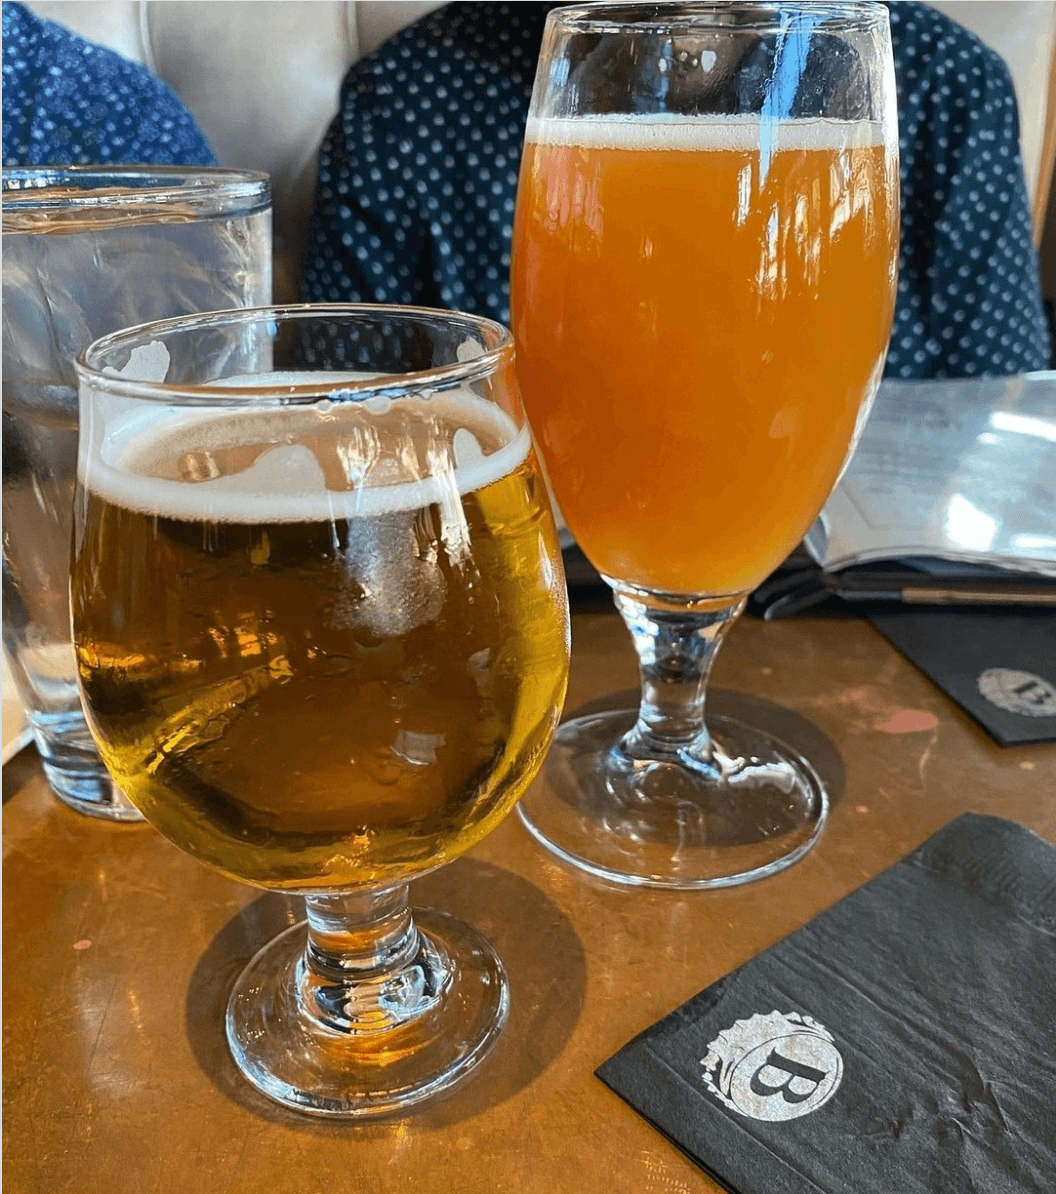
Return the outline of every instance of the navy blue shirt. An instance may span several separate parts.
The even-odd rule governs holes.
[[[453,3],[433,12],[352,66],[343,83],[339,112],[323,141],[303,290],[305,300],[413,303],[479,312],[508,324],[510,244],[522,138],[548,3]],[[900,123],[902,237],[898,297],[885,375],[915,378],[1017,373],[1049,366],[1049,340],[1019,145],[1018,114],[1010,76],[1002,59],[964,29],[926,5],[908,2],[890,5]]]
[[[144,67],[80,37],[56,23],[39,18],[23,5],[4,0],[2,12],[2,110],[3,164],[17,166],[135,164],[168,165],[214,165],[215,156],[190,113],[171,89]]]

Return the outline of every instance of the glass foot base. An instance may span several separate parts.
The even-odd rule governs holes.
[[[829,805],[822,783],[808,762],[772,736],[726,717],[708,717],[708,727],[717,749],[714,769],[680,756],[650,760],[632,759],[616,744],[634,724],[636,712],[612,711],[568,721],[559,728],[544,765],[542,777],[521,800],[517,811],[529,831],[558,857],[602,879],[630,885],[677,889],[731,886],[771,875],[799,860],[820,836]]]
[[[297,1001],[298,972],[308,935],[305,923],[297,924],[271,941],[250,961],[236,982],[226,1013],[227,1040],[239,1069],[263,1094],[289,1108],[318,1116],[353,1119],[390,1116],[446,1094],[477,1067],[498,1038],[508,1014],[508,986],[503,966],[489,943],[469,925],[435,910],[415,910],[414,919],[423,940],[418,954],[392,989],[400,991],[397,1008],[390,1013],[385,1000],[365,1000],[371,1009],[357,1018],[354,995],[348,1001],[349,1017],[357,1023],[340,1032],[315,1022],[303,1013]]]
[[[50,786],[56,795],[65,805],[82,814],[97,818],[125,823],[145,823],[144,817],[112,782],[105,773],[101,776],[70,775],[68,770],[49,767],[45,762],[43,769]]]
[[[127,822],[144,822],[143,816],[113,782],[100,758],[82,713],[78,711],[55,714],[32,712],[28,717],[45,776],[54,793],[64,804],[81,813],[98,818]]]

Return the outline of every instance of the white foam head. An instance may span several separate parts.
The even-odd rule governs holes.
[[[245,523],[325,521],[413,510],[473,492],[502,478],[523,462],[531,444],[527,426],[519,428],[503,409],[464,389],[435,394],[429,398],[400,398],[386,405],[412,421],[435,421],[455,430],[428,450],[429,475],[417,476],[408,453],[383,450],[372,430],[372,419],[386,413],[377,403],[341,401],[339,385],[316,404],[252,410],[152,407],[137,410],[107,428],[106,438],[82,468],[82,482],[91,490],[120,505],[154,515],[179,519]],[[156,475],[162,462],[187,452],[202,455],[265,445],[242,470],[199,480],[178,480]],[[342,486],[329,485],[323,465],[307,442],[313,437],[329,440],[343,469]],[[257,384],[262,378],[227,379],[228,386]],[[303,385],[302,375],[290,375],[277,384]],[[499,446],[486,454],[481,442]],[[270,385],[278,375],[265,376]]]
[[[528,117],[525,140],[536,144],[593,149],[699,152],[707,151],[758,152],[765,141],[783,150],[827,150],[871,147],[884,145],[883,127],[875,121],[838,121],[813,118],[763,121],[755,114],[687,116],[675,112],[643,115],[607,114],[564,118]]]

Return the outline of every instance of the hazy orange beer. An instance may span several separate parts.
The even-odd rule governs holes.
[[[514,241],[511,302],[524,400],[565,519],[586,554],[603,574],[654,592],[735,595],[752,589],[788,554],[815,518],[845,461],[864,402],[881,368],[892,322],[897,234],[897,163],[878,126],[868,121],[790,120],[761,128],[758,116],[605,116],[529,121],[522,165]]]

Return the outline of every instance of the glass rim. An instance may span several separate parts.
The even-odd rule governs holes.
[[[590,0],[590,2],[561,6],[551,10],[546,20],[552,25],[569,31],[594,34],[619,33],[628,30],[663,33],[677,27],[692,31],[697,24],[702,29],[725,28],[735,32],[784,27],[789,16],[810,17],[813,24],[821,26],[836,22],[863,28],[890,21],[887,6],[879,0],[710,0],[678,0],[672,3],[646,3],[641,0]],[[717,24],[716,18],[736,12],[748,19],[738,24]]]
[[[182,315],[125,328],[102,337],[83,348],[73,363],[79,382],[118,396],[165,404],[219,407],[243,406],[253,401],[261,405],[294,405],[317,401],[322,393],[339,392],[356,402],[374,395],[397,396],[395,391],[419,392],[444,390],[479,380],[512,363],[515,353],[513,335],[505,325],[477,314],[453,310],[393,304],[344,303],[269,305]],[[239,324],[328,319],[386,319],[440,321],[495,337],[492,345],[470,359],[405,373],[382,373],[364,380],[346,380],[323,388],[318,382],[261,384],[232,386],[204,383],[172,383],[125,378],[101,361],[108,353],[138,347],[168,335]]]
[[[219,202],[260,199],[262,207],[271,202],[270,179],[265,172],[219,166],[127,165],[81,165],[44,164],[28,166],[2,166],[2,207],[10,211],[28,210],[41,211],[86,208],[100,209],[151,206],[171,200],[193,200],[200,195]],[[86,182],[90,184],[77,194],[41,195],[43,188],[58,186],[82,186]],[[154,179],[153,185],[128,185]],[[117,190],[105,189],[107,182]]]

